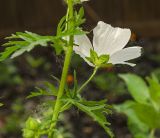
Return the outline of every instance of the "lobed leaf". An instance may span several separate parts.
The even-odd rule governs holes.
[[[110,124],[106,118],[105,114],[111,114],[111,111],[109,106],[107,105],[106,104],[106,100],[98,101],[100,102],[94,101],[87,101],[83,99],[79,100],[80,101],[72,99],[67,99],[67,101],[69,101],[75,106],[79,109],[87,114],[91,117],[97,122],[98,122],[101,127],[103,127],[106,132],[106,134],[107,132],[109,136],[113,138],[113,134],[109,127],[108,127]]]
[[[5,48],[4,52],[0,53],[0,61],[2,61],[10,57],[10,58],[14,58],[18,56],[19,56],[25,52],[29,52],[34,48],[39,45],[44,46],[44,47],[48,45],[48,41],[49,42],[53,43],[54,39],[54,37],[50,36],[41,36],[37,34],[26,31],[24,33],[20,32],[15,33],[17,34],[13,34],[9,37],[6,37],[7,40],[10,40],[6,43],[2,45],[5,47],[8,47],[6,48]]]
[[[27,98],[31,98],[39,96],[57,96],[57,92],[58,92],[57,88],[52,84],[48,82],[45,82],[45,89],[42,89],[37,87],[37,91],[35,92],[30,92],[32,93],[28,96],[27,97]]]

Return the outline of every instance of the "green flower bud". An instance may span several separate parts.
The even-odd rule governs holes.
[[[34,131],[27,129],[23,129],[23,137],[26,138],[34,138]]]
[[[30,119],[29,117],[27,121],[26,122],[26,129],[34,130],[38,129],[39,125],[39,123],[36,119],[30,117]]]

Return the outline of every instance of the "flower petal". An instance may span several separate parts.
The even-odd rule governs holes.
[[[76,54],[80,55],[90,66],[95,66],[93,64],[88,61],[85,57],[90,57],[90,49],[93,49],[92,45],[89,39],[86,35],[77,35],[76,37],[75,35],[74,41],[75,39],[75,44],[79,46],[74,46],[73,48]]]
[[[90,55],[90,49],[94,49],[92,47],[92,45],[88,37],[86,36],[88,35],[77,35],[76,37],[75,35],[74,41],[75,39],[75,44],[79,46],[74,46],[74,51],[78,54],[82,54],[86,57],[89,57]]]
[[[100,21],[96,27],[95,27],[93,31],[94,35],[93,40],[93,46],[95,50],[98,54],[98,55],[107,54],[111,55],[112,54],[115,52],[120,50],[125,47],[125,46],[128,42],[130,38],[131,34],[131,33],[130,29],[124,29],[116,27],[117,28],[112,27],[112,26],[101,21]]]
[[[141,49],[143,48],[139,47],[129,47],[131,48],[126,48],[119,51],[118,51],[112,55],[110,56],[109,63],[116,64],[127,64],[131,66],[135,66],[135,64],[129,63],[124,61],[127,61],[138,57],[141,56]]]

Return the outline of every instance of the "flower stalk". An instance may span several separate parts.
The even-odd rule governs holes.
[[[93,72],[87,81],[78,89],[77,93],[81,93],[82,89],[85,88],[88,83],[92,80],[96,73],[98,69],[98,67],[95,67]]]

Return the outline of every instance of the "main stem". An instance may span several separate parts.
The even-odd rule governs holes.
[[[61,78],[59,89],[56,101],[54,108],[52,120],[52,123],[50,127],[49,138],[52,138],[52,134],[53,130],[56,126],[57,122],[61,107],[61,100],[60,100],[64,93],[64,89],[66,84],[66,80],[69,68],[70,63],[73,50],[73,46],[74,36],[70,36],[69,39],[69,43],[68,47],[66,51],[65,59],[62,73]],[[67,29],[74,29],[74,21],[72,20],[74,15],[73,12],[73,4],[72,0],[68,0],[68,12],[67,19],[65,20],[71,19],[71,22],[68,22],[66,26],[67,26]]]

